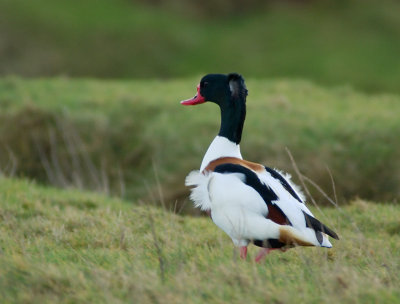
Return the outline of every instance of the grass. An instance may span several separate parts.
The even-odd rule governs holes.
[[[84,77],[123,78],[186,77],[201,73],[238,71],[252,77],[298,77],[311,79],[322,84],[351,84],[360,89],[371,92],[399,92],[400,68],[398,58],[400,50],[400,24],[398,16],[399,2],[394,0],[304,1],[300,4],[295,1],[247,1],[152,1],[152,5],[145,1],[111,0],[62,1],[40,0],[33,2],[21,0],[2,0],[0,4],[0,55],[3,59],[0,69],[0,75],[16,74],[30,77],[64,75]]]
[[[155,80],[114,81],[60,78],[31,80],[12,77],[0,79],[0,168],[6,176],[26,177],[65,188],[72,187],[95,190],[131,199],[157,200],[160,191],[167,202],[185,204],[188,193],[182,182],[188,172],[198,167],[209,144],[216,134],[219,126],[219,111],[212,103],[194,107],[182,107],[178,101],[194,95],[200,77],[165,81]],[[307,81],[297,80],[275,80],[246,78],[249,93],[247,117],[242,144],[244,158],[294,173],[285,147],[291,151],[302,173],[318,183],[330,196],[332,192],[331,170],[340,201],[344,202],[357,197],[381,202],[397,200],[399,195],[400,123],[398,118],[400,99],[398,95],[361,93],[347,86],[326,89]],[[319,201],[323,201],[316,191],[312,191]]]
[[[0,298],[2,303],[88,303],[121,303],[125,302],[148,303],[229,303],[256,302],[289,303],[295,301],[301,303],[397,303],[399,298],[399,273],[400,227],[398,221],[400,210],[398,205],[380,205],[358,200],[341,209],[323,208],[323,214],[316,212],[318,217],[339,232],[341,240],[334,242],[334,248],[329,250],[318,248],[296,248],[284,253],[272,252],[262,265],[255,264],[252,260],[241,261],[235,253],[231,241],[207,218],[196,218],[178,215],[152,207],[144,203],[140,205],[91,193],[43,187],[29,181],[0,178]],[[253,259],[257,249],[251,246],[249,254]]]

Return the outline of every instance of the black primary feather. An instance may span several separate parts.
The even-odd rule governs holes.
[[[306,222],[306,226],[313,229],[317,232],[321,232],[326,234],[330,236],[335,239],[339,240],[339,238],[337,234],[332,230],[318,220],[312,216],[308,214],[303,211],[303,213],[305,217]],[[317,234],[317,238],[318,240],[318,236]]]

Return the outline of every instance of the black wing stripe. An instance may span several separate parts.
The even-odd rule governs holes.
[[[270,173],[272,177],[279,180],[282,185],[285,189],[287,191],[297,200],[301,203],[304,203],[297,194],[284,177],[275,170],[272,169],[268,167],[265,167],[266,171]]]
[[[280,208],[275,204],[271,203],[279,198],[274,191],[270,188],[261,182],[257,175],[251,170],[243,166],[229,163],[230,164],[222,164],[215,167],[214,172],[221,173],[240,173],[244,174],[245,178],[245,184],[251,187],[258,192],[267,205],[269,212],[267,217],[273,221],[281,225],[291,225],[290,221]]]
[[[267,204],[273,201],[278,199],[278,197],[272,189],[263,185],[257,176],[254,172],[240,165],[234,164],[221,164],[215,168],[214,172],[221,173],[240,173],[244,174],[246,179],[245,184],[252,187],[258,192]]]
[[[313,229],[317,232],[321,232],[326,234],[330,236],[335,239],[339,240],[339,238],[337,234],[332,230],[323,224],[318,220],[312,216],[308,214],[303,211],[303,213],[305,217],[306,222],[306,226]],[[318,239],[318,234],[317,237]]]
[[[266,248],[281,248],[287,246],[287,244],[279,241],[280,240],[274,239],[267,239],[265,240],[252,240],[253,244],[256,246]]]

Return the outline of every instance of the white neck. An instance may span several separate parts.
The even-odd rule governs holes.
[[[242,159],[240,151],[240,146],[229,140],[225,137],[217,136],[210,145],[204,157],[200,169],[200,173],[204,170],[210,162],[216,159],[223,157],[234,157]]]

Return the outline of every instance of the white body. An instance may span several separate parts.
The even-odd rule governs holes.
[[[186,177],[186,186],[196,186],[192,190],[191,197],[196,207],[211,211],[212,221],[229,235],[236,246],[247,246],[251,240],[279,239],[281,230],[284,229],[300,240],[316,246],[327,247],[333,247],[324,233],[323,240],[319,244],[314,229],[306,227],[306,222],[303,212],[313,215],[305,205],[294,198],[283,186],[279,180],[271,176],[269,172],[254,172],[262,183],[274,191],[279,198],[271,203],[277,205],[291,222],[292,226],[280,225],[267,218],[268,212],[268,205],[255,189],[245,183],[245,175],[241,173],[223,173],[209,172],[201,173],[210,161],[223,157],[236,157],[241,159],[240,148],[226,138],[217,136],[210,146],[203,160],[200,171],[193,171]],[[292,187],[298,196],[304,201],[303,196],[296,186],[291,183],[290,176],[286,176],[281,173]]]

